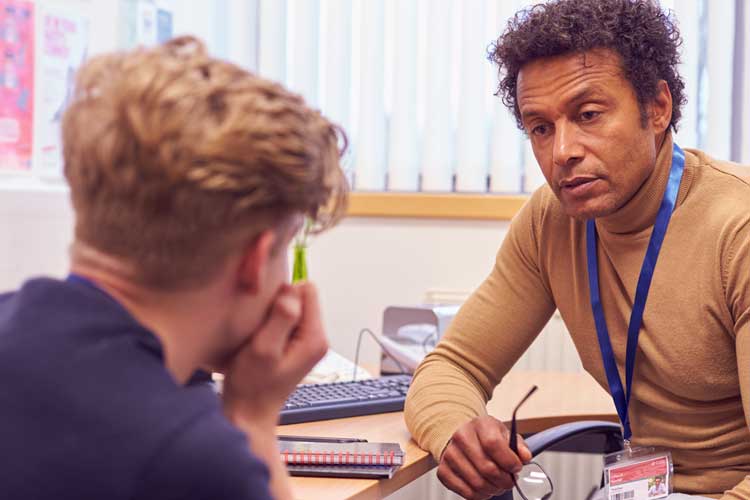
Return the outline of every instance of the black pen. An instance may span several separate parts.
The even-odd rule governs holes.
[[[367,442],[367,439],[350,438],[330,437],[308,436],[300,436],[280,435],[276,437],[280,441],[297,441],[310,442],[333,443],[346,443],[363,442]]]

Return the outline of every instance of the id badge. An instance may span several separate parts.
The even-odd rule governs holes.
[[[604,475],[607,500],[652,500],[666,498],[673,490],[673,464],[670,452],[651,447],[645,448],[639,447],[610,454],[604,457]]]

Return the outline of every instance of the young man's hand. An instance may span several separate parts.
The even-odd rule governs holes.
[[[501,421],[489,416],[482,416],[474,419],[460,427],[453,435],[442,455],[437,472],[438,479],[449,489],[468,499],[485,499],[499,494],[513,487],[512,475],[520,471],[524,463],[531,460],[531,454],[519,435],[518,442],[519,456],[512,452],[509,446],[509,430]]]
[[[281,408],[288,396],[302,379],[326,353],[328,346],[321,322],[317,291],[310,282],[296,285],[286,285],[281,289],[264,322],[232,360],[227,368],[223,388],[224,405],[229,417],[238,424],[246,423],[255,426],[260,424],[275,425]]]
[[[279,457],[275,431],[280,409],[288,396],[302,379],[326,353],[328,345],[321,323],[317,292],[312,284],[304,283],[295,286],[286,285],[280,290],[264,322],[250,337],[247,342],[230,361],[225,371],[223,394],[224,409],[228,417],[236,426],[249,435],[251,450],[267,464],[270,474],[270,488],[274,498],[285,500],[294,498],[285,468]]]

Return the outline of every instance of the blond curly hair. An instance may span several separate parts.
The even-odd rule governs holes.
[[[75,239],[132,264],[143,283],[154,287],[178,287],[207,280],[231,253],[267,229],[276,228],[292,214],[306,214],[320,231],[336,223],[346,207],[347,184],[338,160],[346,147],[346,137],[343,131],[282,86],[252,74],[235,65],[208,56],[204,44],[193,37],[181,37],[157,47],[94,57],[78,73],[75,95],[64,116],[62,128],[65,171],[76,215]]]

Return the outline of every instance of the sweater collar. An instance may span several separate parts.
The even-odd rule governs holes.
[[[653,225],[655,221],[666,187],[669,176],[672,160],[673,141],[672,134],[668,130],[658,153],[654,169],[632,198],[616,211],[608,216],[598,218],[596,222],[599,229],[613,234],[628,234],[637,233]],[[677,204],[681,203],[685,193],[681,189],[678,197]]]

